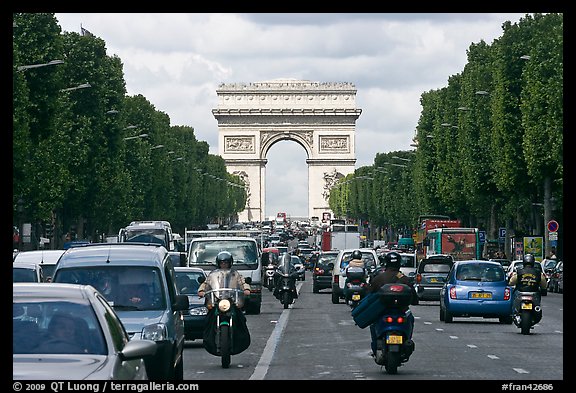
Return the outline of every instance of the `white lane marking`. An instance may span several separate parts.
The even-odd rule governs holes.
[[[530,372],[520,368],[513,368],[513,370],[520,374],[529,374]]]

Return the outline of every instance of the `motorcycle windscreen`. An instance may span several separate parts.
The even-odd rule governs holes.
[[[289,274],[295,269],[293,264],[292,263],[292,259],[290,254],[286,253],[282,256],[278,266],[278,270],[283,274]]]
[[[244,296],[242,292],[232,291],[236,289],[242,289],[239,285],[239,273],[236,271],[228,269],[216,269],[209,273],[206,279],[207,284],[213,292],[207,296],[207,304],[210,308],[217,299],[222,299],[226,298],[231,299],[235,302],[236,306],[240,308],[244,307]],[[233,290],[226,290],[231,289]]]

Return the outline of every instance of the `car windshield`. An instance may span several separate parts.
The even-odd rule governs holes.
[[[87,266],[81,267],[61,268],[58,272],[54,282],[91,285],[102,293],[108,302],[117,310],[165,310],[166,304],[164,289],[161,283],[161,274],[158,268],[145,266]]]
[[[189,257],[189,266],[200,265],[215,265],[216,257],[220,251],[227,251],[231,253],[234,261],[234,265],[243,264],[256,268],[258,264],[258,256],[255,242],[244,240],[210,240],[206,241],[198,241],[192,242]]]
[[[51,299],[28,299],[24,300],[14,299],[13,304],[13,354],[87,354],[108,355],[101,327],[92,308],[88,302],[80,303],[61,301],[55,301]]]
[[[165,230],[161,229],[154,229],[152,228],[148,229],[144,229],[141,228],[137,229],[127,229],[125,233],[125,242],[133,242],[154,243],[161,244],[166,246],[165,241]]]
[[[502,281],[504,280],[504,274],[503,269],[499,266],[493,266],[485,264],[465,264],[458,267],[456,274],[456,278],[461,281],[487,281],[491,282]]]
[[[28,268],[21,268],[13,267],[13,282],[34,282],[38,281],[37,278],[36,271],[32,269]]]
[[[195,271],[178,271],[178,269],[175,273],[176,277],[176,283],[180,294],[193,295],[197,295],[199,286],[198,278],[204,276],[203,272]]]
[[[372,266],[375,266],[376,263],[373,254],[368,252],[362,252],[362,259],[366,268],[368,268]],[[342,269],[346,269],[349,263],[352,259],[351,255],[352,251],[348,252],[344,252],[342,256],[340,267]]]

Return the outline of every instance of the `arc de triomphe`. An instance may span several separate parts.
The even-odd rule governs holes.
[[[265,220],[265,172],[267,151],[280,140],[293,140],[306,150],[308,169],[308,207],[309,217],[316,216],[322,219],[324,212],[331,212],[328,205],[329,190],[337,180],[355,170],[355,122],[361,114],[361,109],[355,107],[356,89],[353,84],[345,82],[330,82],[324,83],[290,79],[277,79],[268,81],[247,84],[241,83],[221,84],[217,90],[218,107],[211,111],[218,122],[219,134],[219,153],[225,161],[228,172],[243,177],[249,189],[247,207],[238,217],[241,222]]]

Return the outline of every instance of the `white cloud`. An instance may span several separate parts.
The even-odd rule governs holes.
[[[324,82],[352,82],[357,88],[357,105],[363,112],[357,122],[356,135],[357,167],[372,164],[377,153],[409,149],[420,114],[420,96],[424,92],[445,87],[450,76],[462,72],[467,60],[466,52],[470,45],[483,40],[489,44],[502,35],[502,24],[507,21],[515,23],[526,13],[504,14],[474,13],[294,14],[241,14],[219,13],[188,14],[178,13],[129,14],[57,13],[56,17],[64,31],[80,32],[80,25],[105,41],[109,55],[117,55],[123,62],[128,95],[142,94],[160,111],[167,113],[173,125],[186,125],[194,127],[197,138],[208,142],[214,155],[218,153],[218,127],[211,111],[217,104],[216,89],[220,83],[242,82],[247,83],[280,78],[293,78]],[[307,183],[306,152],[294,142],[282,142],[269,149],[267,170],[267,216],[283,210],[294,216],[307,215]]]

